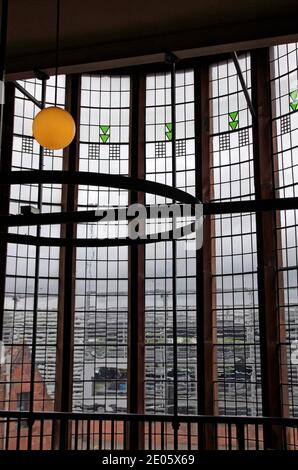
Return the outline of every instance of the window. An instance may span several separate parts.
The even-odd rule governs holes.
[[[233,61],[221,56],[201,63],[206,67],[206,122],[200,120],[202,74],[196,62],[179,62],[176,73],[176,119],[175,176],[173,172],[173,132],[170,73],[168,68],[141,72],[143,99],[139,100],[139,119],[131,119],[135,81],[129,73],[82,74],[78,91],[80,110],[78,121],[76,164],[81,172],[130,176],[136,147],[146,180],[176,187],[194,196],[199,194],[216,209],[207,220],[210,225],[207,254],[209,264],[207,270],[199,269],[198,253],[188,250],[189,239],[166,240],[146,245],[141,255],[140,277],[144,280],[144,349],[140,348],[145,370],[144,413],[172,413],[174,408],[174,337],[177,341],[177,380],[178,414],[196,414],[205,378],[200,369],[200,350],[207,345],[213,348],[215,373],[209,384],[214,392],[213,408],[221,415],[262,415],[264,411],[264,377],[262,373],[262,346],[260,294],[259,240],[258,211],[226,211],[222,208],[234,203],[256,202],[258,176],[255,165],[256,128]],[[114,222],[77,223],[73,232],[78,241],[74,249],[75,256],[67,272],[74,281],[69,290],[73,346],[72,411],[127,412],[129,380],[133,373],[128,363],[131,331],[130,302],[136,299],[129,280],[131,248],[127,246],[96,246],[99,238],[111,239],[127,237],[128,221]],[[33,242],[39,236],[36,226],[8,228],[9,235],[24,234],[33,237],[26,243],[18,243],[10,237],[7,247],[7,257],[3,337],[7,348],[7,403],[16,403],[18,411],[28,411],[30,391],[16,393],[16,382],[21,381],[20,390],[29,390],[33,352],[36,368],[34,378],[34,411],[49,411],[59,407],[60,398],[56,383],[70,376],[59,369],[61,339],[59,326],[62,316],[65,280],[61,274],[65,261],[65,249],[51,244],[52,239],[64,235],[65,227],[58,225],[42,225],[39,234],[48,242],[37,248]],[[297,44],[271,48],[271,77],[272,119],[268,128],[272,133],[272,160],[276,198],[296,197],[298,189],[298,131]],[[297,210],[276,211],[277,262],[278,304],[280,332],[277,348],[282,369],[283,404],[289,407],[290,416],[298,413],[298,368],[291,358],[298,339],[298,248]],[[45,150],[40,162],[40,148],[30,135],[35,106],[17,89],[15,100],[12,171],[38,170],[40,164],[45,170],[60,171],[66,166],[65,152]],[[9,213],[18,214],[22,205],[42,205],[42,213],[65,211],[65,187],[59,184],[15,184],[11,190]],[[93,211],[98,208],[126,207],[130,200],[130,190],[90,185],[87,180],[68,193],[75,211]],[[239,61],[249,97],[253,96],[253,51],[239,54]],[[205,309],[212,320],[212,332],[202,347],[199,320]],[[39,101],[41,96],[41,83],[34,79],[22,81],[22,85]],[[66,78],[58,77],[59,105],[64,107]],[[170,202],[165,197],[145,194],[146,205]],[[52,77],[46,84],[47,104],[53,103],[54,81]],[[133,127],[140,120],[145,133],[134,146],[131,138],[139,133]],[[155,232],[166,222],[146,221],[148,231]],[[207,165],[202,169],[203,151],[202,136],[206,145]],[[201,296],[201,281],[207,280],[209,285]],[[87,247],[80,241],[85,238],[95,243]],[[210,296],[209,306],[202,302],[203,295]],[[177,318],[175,331],[174,313]]]

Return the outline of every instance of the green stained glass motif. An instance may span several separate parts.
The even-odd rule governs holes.
[[[293,90],[289,93],[290,99],[290,108],[293,110],[291,111],[296,111],[298,107],[298,90]]]
[[[229,125],[232,130],[234,130],[238,127],[239,121],[237,119],[239,113],[237,112],[239,111],[232,111],[234,112],[229,112],[229,117],[231,120],[230,122],[229,120]]]
[[[103,143],[106,143],[108,140],[110,136],[108,133],[110,126],[108,125],[101,125],[99,126],[102,133],[100,133],[100,138]]]
[[[100,125],[100,128],[103,133],[103,134],[107,134],[108,130],[109,130],[110,126],[106,125]]]
[[[166,123],[166,137],[169,139],[167,140],[172,140],[172,123]]]
[[[101,134],[100,137],[103,143],[106,143],[108,140],[110,136],[109,135]]]

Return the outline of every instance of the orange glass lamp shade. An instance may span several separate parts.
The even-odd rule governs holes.
[[[72,141],[75,135],[76,129],[74,120],[70,113],[59,107],[48,107],[39,112],[34,119],[32,127],[33,135],[34,137],[41,146],[53,150],[62,149],[68,146]]]

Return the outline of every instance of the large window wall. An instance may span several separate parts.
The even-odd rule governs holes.
[[[176,74],[176,125],[175,163],[173,159],[173,127],[171,95],[171,74],[168,66],[122,73],[82,75],[79,80],[76,149],[69,154],[45,150],[43,156],[31,133],[32,120],[38,109],[21,91],[16,90],[14,123],[12,170],[37,170],[43,157],[41,169],[62,170],[65,157],[76,159],[79,171],[129,176],[132,159],[144,162],[146,179],[171,186],[175,180],[176,186],[193,195],[198,194],[199,185],[207,187],[211,197],[202,202],[216,206],[212,216],[205,216],[211,228],[211,240],[203,241],[202,253],[210,258],[210,271],[206,271],[207,262],[201,270],[192,240],[163,241],[146,245],[142,259],[145,272],[138,272],[139,278],[145,277],[145,308],[136,309],[144,321],[144,345],[138,349],[138,360],[144,363],[144,374],[139,383],[144,387],[144,410],[148,413],[172,414],[174,410],[174,375],[177,371],[177,414],[194,414],[203,409],[201,390],[209,379],[200,369],[201,357],[211,345],[214,349],[215,374],[205,388],[214,390],[211,400],[220,414],[262,415],[266,391],[262,369],[262,355],[265,349],[260,326],[264,313],[260,303],[259,279],[262,273],[257,258],[261,248],[257,244],[259,229],[256,212],[228,212],[223,208],[227,203],[256,201],[255,138],[258,122],[253,119],[232,57],[218,57],[179,65]],[[61,269],[63,252],[59,247],[40,247],[39,271],[36,265],[36,246],[8,242],[3,337],[5,345],[5,364],[2,368],[2,409],[27,409],[30,398],[32,354],[34,354],[35,410],[60,409],[57,397],[57,369],[62,367],[61,355],[66,348],[73,359],[73,375],[71,396],[67,397],[69,410],[87,412],[124,412],[128,410],[129,394],[135,393],[129,385],[134,372],[129,367],[129,352],[133,346],[131,305],[137,297],[129,280],[130,247],[96,246],[96,239],[124,237],[128,234],[127,222],[89,222],[75,225],[74,237],[94,240],[94,247],[75,247],[74,263],[64,267],[75,278],[74,287],[68,294],[73,297],[73,329],[69,332],[74,344],[61,344],[58,329],[62,295],[65,282]],[[295,196],[298,92],[297,76],[297,46],[289,45],[271,49],[271,78],[273,151],[276,197]],[[297,366],[295,359],[297,340],[297,242],[295,210],[276,214],[279,303],[280,340],[278,345],[281,374],[281,386],[288,396],[290,414],[297,415]],[[14,185],[11,189],[9,213],[20,213],[22,206],[37,206],[42,192],[42,212],[65,210],[62,186],[43,183],[41,192],[36,185]],[[73,207],[79,211],[128,206],[131,195],[129,191],[89,185],[86,173],[86,185],[79,185],[73,192]],[[238,58],[249,98],[253,95],[252,85],[251,54],[243,53]],[[138,73],[146,85],[138,91],[138,115],[144,118],[138,129],[134,129],[132,104]],[[199,152],[207,124],[209,149],[207,170],[201,175],[203,153]],[[19,83],[37,99],[41,100],[41,83],[36,79]],[[60,226],[41,226],[40,236],[60,237]],[[204,96],[200,86],[202,63],[208,71],[208,94]],[[64,107],[66,79],[59,76],[58,104]],[[54,102],[54,78],[46,83],[46,103]],[[19,227],[8,232],[38,236],[36,227]],[[213,333],[208,337],[199,330],[208,316],[212,319]],[[146,204],[172,202],[165,198],[146,195]],[[147,226],[152,231],[166,227],[167,221],[151,221]],[[207,100],[209,107],[204,116],[197,117],[202,100]],[[132,141],[138,142],[139,155],[132,155]],[[174,336],[177,341],[177,369],[174,363]],[[208,301],[198,302],[199,295],[211,298],[207,311]],[[198,292],[198,284],[208,286],[204,293]],[[62,370],[61,381],[67,380],[67,371]],[[197,282],[212,277],[212,283]],[[173,174],[173,161],[176,168],[175,179]],[[173,314],[177,318],[176,332]]]

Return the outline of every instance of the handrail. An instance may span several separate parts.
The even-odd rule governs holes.
[[[198,422],[205,423],[220,423],[227,424],[231,423],[254,424],[264,424],[296,426],[298,427],[298,418],[290,417],[274,417],[252,416],[243,416],[199,415],[179,415],[176,417],[173,415],[151,414],[107,413],[64,412],[56,411],[37,411],[32,413],[24,411],[6,411],[0,410],[0,418],[2,417],[28,419],[33,418],[47,420],[53,419],[94,420],[133,421],[169,422],[170,423],[174,421],[194,423]]]

